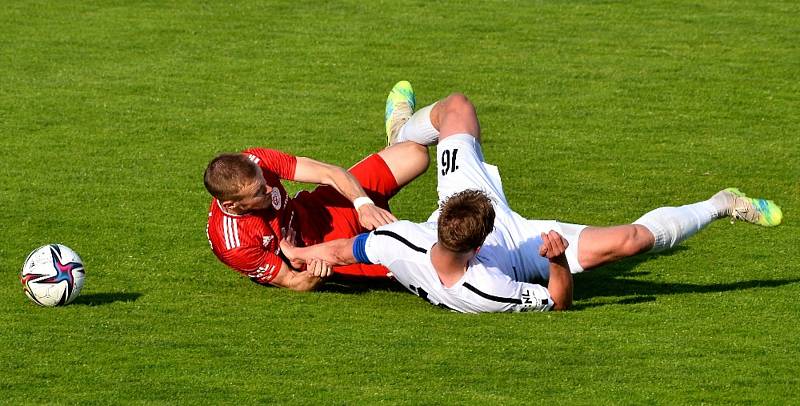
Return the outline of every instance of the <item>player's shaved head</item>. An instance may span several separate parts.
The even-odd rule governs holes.
[[[235,200],[241,198],[242,189],[256,180],[259,175],[259,167],[242,154],[237,153],[235,154],[221,154],[214,158],[207,166],[204,176],[204,183],[206,188],[210,194],[220,201]]]
[[[466,190],[450,196],[442,205],[438,225],[438,242],[448,250],[461,253],[476,249],[482,245],[486,237],[492,230],[495,217],[495,212],[490,199],[484,192],[476,190]]]

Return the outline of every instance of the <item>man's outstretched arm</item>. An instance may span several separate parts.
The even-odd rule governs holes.
[[[353,203],[359,215],[360,224],[367,229],[373,229],[382,225],[391,223],[397,220],[391,213],[377,206],[367,196],[359,181],[349,172],[340,167],[303,157],[298,157],[294,180],[300,182],[314,183],[327,185],[332,187]]]
[[[282,240],[280,244],[282,252],[291,262],[293,266],[298,267],[304,264],[308,264],[315,260],[321,261],[330,265],[329,267],[307,267],[315,276],[326,277],[330,275],[331,271],[330,266],[339,266],[353,264],[359,262],[355,257],[353,253],[353,245],[356,238],[338,239],[306,247],[297,247],[293,245],[286,240]]]

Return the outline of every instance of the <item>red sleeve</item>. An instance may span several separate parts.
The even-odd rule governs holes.
[[[269,283],[277,276],[281,269],[283,262],[280,257],[260,246],[243,246],[222,253],[220,259],[227,265],[239,272],[261,283]]]
[[[275,174],[281,179],[294,180],[297,161],[295,156],[276,150],[264,148],[252,148],[242,152],[249,155],[262,169],[265,169]]]

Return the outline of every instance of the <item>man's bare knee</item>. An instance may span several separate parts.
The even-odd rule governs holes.
[[[480,126],[475,108],[471,101],[463,93],[453,93],[436,105],[438,108],[434,122],[432,118],[433,125],[440,130],[440,141],[449,136],[454,134],[465,133],[473,136],[480,141]]]
[[[475,108],[471,101],[462,93],[456,92],[451,94],[444,100],[444,104],[445,114],[475,114]]]
[[[640,225],[630,225],[626,230],[625,236],[619,247],[619,253],[625,257],[636,255],[648,251],[654,245],[654,238],[651,232],[646,228]]]

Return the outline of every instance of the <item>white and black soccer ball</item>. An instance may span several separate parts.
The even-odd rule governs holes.
[[[84,282],[85,275],[83,262],[79,255],[71,249],[61,244],[50,244],[38,248],[29,254],[20,273],[20,279],[25,293],[31,301],[41,306],[53,307],[66,305],[70,303],[79,295]]]

